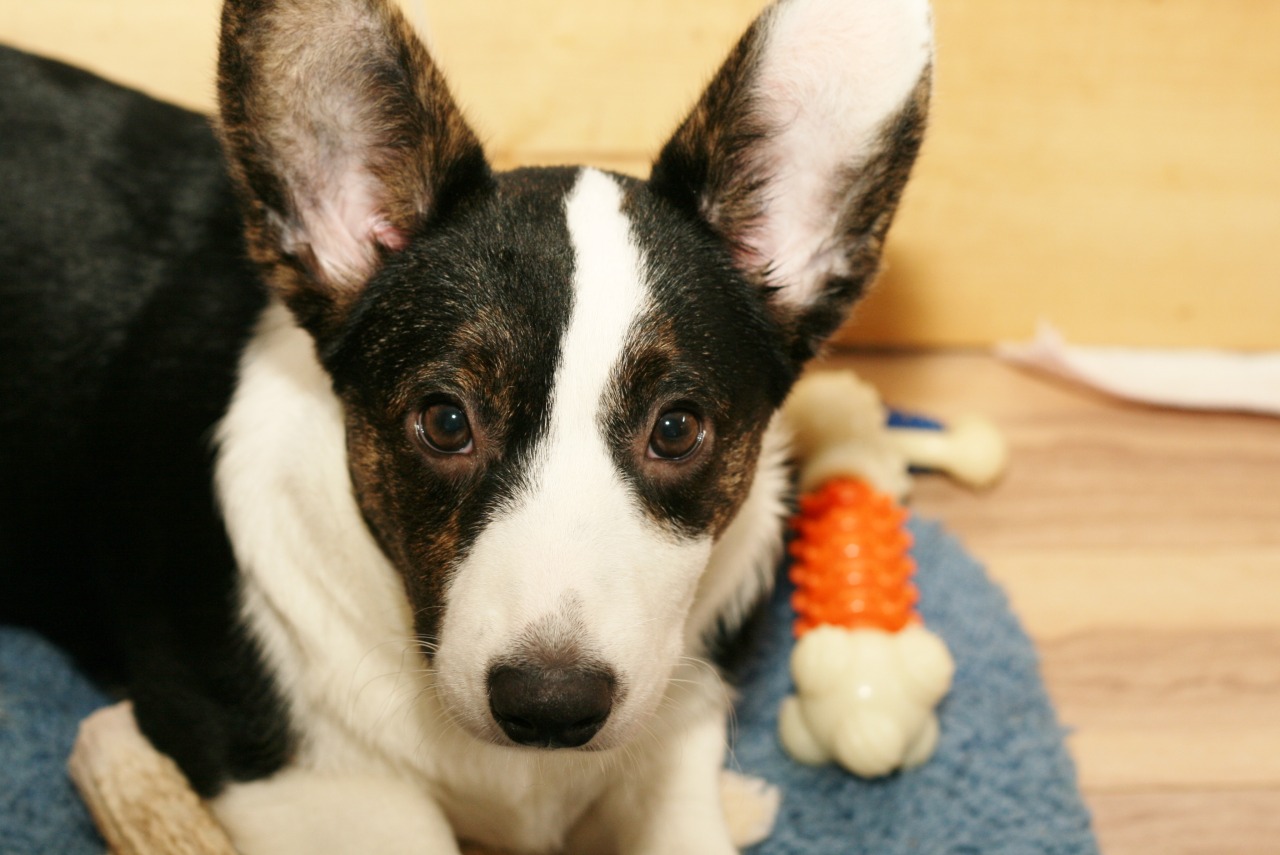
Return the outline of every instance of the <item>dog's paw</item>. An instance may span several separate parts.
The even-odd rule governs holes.
[[[291,769],[266,780],[234,785],[210,802],[212,808],[242,855],[363,855],[375,852],[381,855],[459,855],[458,845],[442,810],[419,790],[395,778],[375,776],[332,776]]]
[[[781,795],[777,787],[762,779],[724,769],[721,774],[721,797],[726,822],[733,845],[740,848],[745,848],[765,840],[772,831],[780,805]]]

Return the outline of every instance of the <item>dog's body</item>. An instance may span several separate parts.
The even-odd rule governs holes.
[[[0,272],[4,314],[0,326],[0,619],[38,625],[109,677],[125,681],[146,735],[175,758],[246,852],[456,852],[455,835],[519,852],[731,853],[716,793],[729,695],[710,655],[767,591],[781,536],[785,443],[774,414],[798,372],[869,280],[922,133],[930,62],[928,7],[920,0],[788,0],[762,15],[660,156],[648,183],[576,167],[492,174],[431,61],[398,15],[374,0],[227,4],[220,67],[221,134],[230,176],[202,119],[44,60],[0,52]]]

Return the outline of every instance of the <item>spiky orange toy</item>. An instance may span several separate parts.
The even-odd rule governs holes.
[[[796,588],[791,601],[797,616],[794,627],[797,638],[816,626],[826,624],[853,629],[872,628],[895,632],[921,620],[915,610],[919,594],[911,579],[916,567],[908,552],[913,540],[904,525],[908,512],[888,495],[853,477],[836,477],[801,498],[799,512],[791,522],[797,536],[789,546],[793,561],[789,575]]]

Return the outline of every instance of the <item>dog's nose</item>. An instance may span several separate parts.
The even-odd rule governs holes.
[[[508,737],[519,744],[547,748],[578,747],[586,744],[603,726],[611,711],[616,680],[608,670],[577,667],[547,667],[528,665],[509,665],[494,668],[489,674],[489,698],[491,711],[496,721]]]

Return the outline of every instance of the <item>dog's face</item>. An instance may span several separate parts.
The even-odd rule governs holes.
[[[564,683],[610,700],[609,728],[591,744],[602,745],[653,706],[684,641],[684,618],[713,543],[747,494],[762,433],[791,379],[777,330],[760,295],[731,266],[726,250],[643,184],[592,171],[540,170],[501,176],[383,266],[370,283],[326,358],[348,413],[349,458],[357,496],[374,533],[404,575],[420,636],[434,652],[440,687],[459,721],[495,739],[502,734],[490,709],[491,679],[501,668],[515,674],[565,670]]]
[[[245,197],[251,250],[277,292],[314,339],[346,412],[351,480],[367,525],[401,575],[419,638],[450,716],[483,739],[540,746],[606,748],[629,738],[658,704],[685,648],[695,591],[718,537],[732,521],[751,487],[763,434],[799,369],[875,272],[882,240],[919,143],[927,93],[928,13],[917,0],[876,0],[853,12],[832,3],[793,0],[771,8],[749,31],[695,109],[663,151],[648,182],[583,169],[540,169],[493,175],[426,53],[393,10],[368,0],[283,1],[227,6],[220,72],[223,138]],[[863,67],[846,68],[841,28],[850,39],[869,28],[889,42]],[[843,93],[856,83],[875,90],[847,100]],[[310,79],[281,70],[287,64],[314,70]]]

